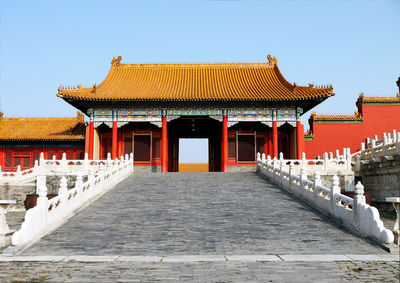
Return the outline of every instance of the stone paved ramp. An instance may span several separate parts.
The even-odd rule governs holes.
[[[383,250],[339,228],[331,221],[315,212],[280,189],[252,173],[155,173],[147,175],[132,175],[89,207],[82,211],[59,229],[45,237],[22,255],[41,255],[125,255],[129,256],[152,255],[221,255],[320,254],[386,254]]]

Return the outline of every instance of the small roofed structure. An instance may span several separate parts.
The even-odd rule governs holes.
[[[34,161],[39,159],[40,152],[44,152],[45,158],[51,158],[54,154],[59,160],[64,151],[67,155],[67,159],[79,159],[83,158],[84,152],[86,127],[85,125],[83,113],[78,112],[76,117],[58,118],[19,118],[6,117],[1,111],[0,116],[0,164],[5,171],[12,171],[16,170],[19,164],[23,170],[34,166]]]
[[[90,117],[89,144],[89,158],[106,158],[108,152],[112,152],[112,158],[133,152],[136,166],[147,166],[157,171],[161,164],[161,172],[178,171],[179,138],[209,138],[209,171],[227,171],[237,166],[250,165],[254,166],[256,162],[256,152],[260,151],[277,157],[279,152],[283,152],[286,158],[294,158],[300,156],[303,149],[303,127],[300,122],[300,116],[334,94],[332,86],[299,86],[286,80],[279,70],[276,57],[268,55],[268,62],[256,63],[190,63],[168,64],[123,64],[121,56],[112,59],[110,71],[104,81],[91,87],[59,87],[57,96],[61,98]]]

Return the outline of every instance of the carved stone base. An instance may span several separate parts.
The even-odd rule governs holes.
[[[8,246],[11,245],[11,240],[12,234],[16,231],[11,230],[5,233],[0,233],[0,248],[3,248]]]

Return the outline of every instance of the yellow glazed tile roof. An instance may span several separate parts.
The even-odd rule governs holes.
[[[101,84],[90,87],[65,88],[59,87],[58,96],[65,99],[82,100],[95,100],[99,101],[116,100],[165,101],[214,101],[237,100],[241,101],[256,100],[298,100],[320,98],[325,98],[334,95],[332,86],[318,87],[310,86],[297,86],[288,82],[281,74],[277,65],[277,61],[275,57],[268,56],[269,62],[263,63],[230,63],[168,64],[120,64],[121,56],[113,60],[111,69],[105,79]]]
[[[67,118],[7,118],[3,117],[3,113],[0,113],[0,140],[6,140],[11,141],[15,140],[36,141],[34,140],[43,141],[84,141],[85,137],[85,127],[83,114],[79,111],[77,117]]]
[[[400,94],[398,94],[395,96],[365,96],[363,95],[365,94],[361,93],[358,98],[356,104],[358,106],[365,103],[368,104],[381,104],[379,103],[386,104],[399,104],[400,102]]]
[[[362,115],[360,113],[356,112],[352,115],[353,114],[323,114],[317,115],[316,112],[313,112],[310,117],[310,121],[362,121],[363,119]]]

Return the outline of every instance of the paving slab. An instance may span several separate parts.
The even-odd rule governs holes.
[[[180,263],[150,263],[128,262],[80,262],[69,261],[65,262],[0,262],[0,282],[104,282],[216,282],[344,282],[399,282],[398,262],[355,261],[325,262],[274,262],[262,261],[258,262],[228,261]]]
[[[23,255],[54,255],[63,256],[74,255],[166,256],[173,255],[207,255],[302,254],[386,254],[381,248],[362,239],[337,226],[334,222],[314,211],[284,191],[253,173],[155,173],[151,174],[133,174],[90,206],[73,217],[70,221],[23,253]]]
[[[147,175],[134,174],[94,203],[76,215],[60,228],[42,239],[19,256],[13,257],[0,256],[0,282],[17,281],[86,282],[314,282],[374,282],[378,281],[399,282],[399,264],[398,255],[390,255],[379,247],[344,230],[333,221],[319,214],[281,189],[252,173],[155,173]]]

